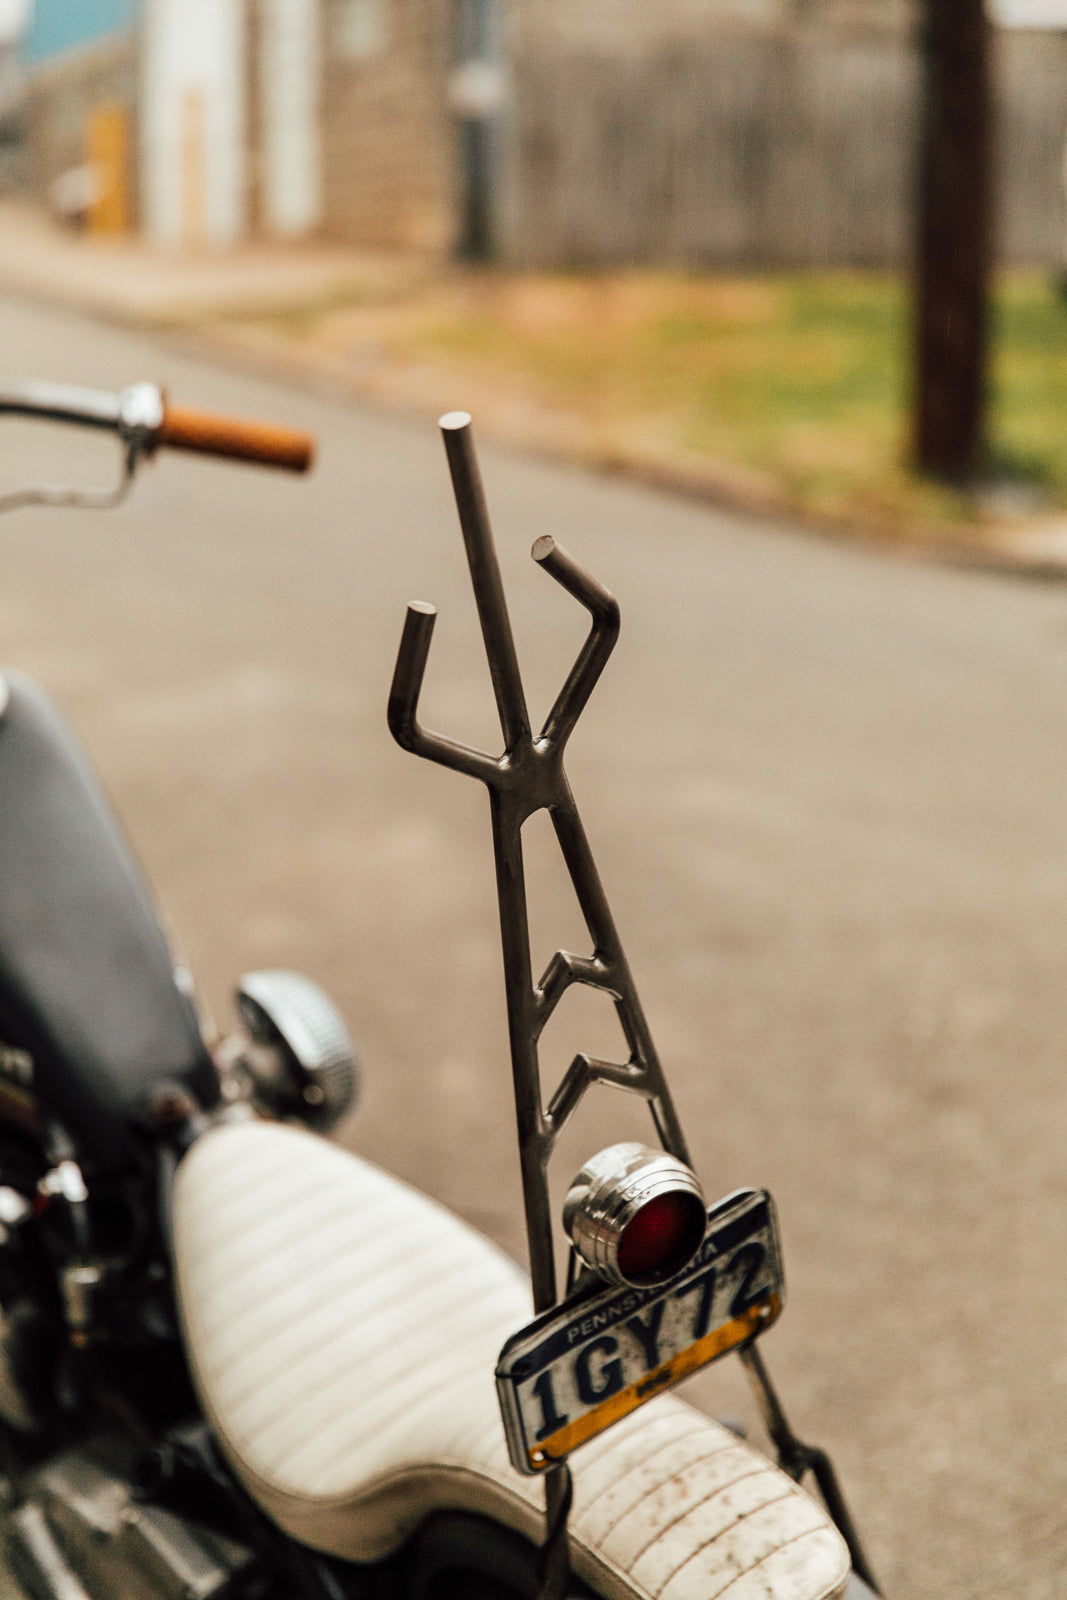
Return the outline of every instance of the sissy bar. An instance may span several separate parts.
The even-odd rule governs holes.
[[[686,1144],[563,766],[566,744],[613,650],[619,631],[619,607],[613,596],[546,534],[535,541],[531,557],[591,614],[592,628],[538,735],[532,731],[467,413],[454,411],[440,421],[504,743],[499,758],[419,726],[417,711],[437,610],[423,601],[408,606],[389,699],[388,725],[402,748],[483,781],[489,791],[522,1181],[535,1313],[549,1312],[558,1302],[547,1167],[560,1133],[590,1085],[601,1081],[644,1097],[664,1151],[689,1167]],[[536,985],[533,981],[521,833],[524,822],[540,809],[548,812],[592,942],[591,957],[557,949]],[[578,1053],[546,1106],[543,1101],[538,1051],[541,1034],[562,997],[573,983],[604,991],[614,1002],[629,1056],[621,1063]],[[867,1569],[827,1459],[793,1436],[753,1340],[741,1352],[784,1468],[796,1477],[815,1469],[861,1574]],[[566,1526],[571,1497],[570,1472],[563,1460],[545,1471],[547,1511],[541,1600],[564,1595],[567,1576]]]
[[[546,1165],[561,1131],[591,1083],[603,1080],[646,1097],[662,1144],[671,1154],[688,1163],[685,1142],[562,763],[566,743],[614,647],[620,627],[617,601],[547,535],[534,543],[533,559],[592,613],[592,629],[538,736],[532,733],[467,413],[449,413],[441,423],[505,747],[499,759],[419,727],[417,706],[436,616],[435,608],[424,603],[409,604],[389,702],[388,725],[402,748],[482,780],[489,789],[525,1212],[535,1311],[546,1311],[558,1301]],[[540,809],[547,809],[594,946],[591,958],[557,950],[536,986],[532,977],[521,828]],[[546,1108],[542,1100],[538,1052],[540,1035],[566,990],[574,983],[586,984],[612,996],[630,1054],[623,1064],[577,1055]]]

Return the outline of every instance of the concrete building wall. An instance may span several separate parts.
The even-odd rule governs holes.
[[[140,129],[143,214],[146,231],[158,243],[170,245],[227,245],[243,235],[246,223],[246,32],[243,0],[144,0],[140,36]]]
[[[138,139],[129,138],[128,189],[141,194],[144,227],[159,242],[226,244],[248,230],[292,238],[315,231],[369,246],[478,254],[481,235],[504,260],[554,265],[617,263],[740,265],[784,263],[898,264],[909,255],[918,89],[915,0],[548,0],[140,0],[38,0],[27,102],[33,186],[43,194],[58,175],[86,162],[91,118],[102,110],[141,107]],[[1022,30],[997,34],[1001,250],[1005,259],[1062,265],[1067,247],[1062,155],[1067,132],[1067,34]]]
[[[321,124],[322,116],[322,23],[319,0],[260,0],[256,21],[256,66],[254,138],[259,188],[258,223],[266,232],[279,237],[301,237],[315,230],[322,220]]]

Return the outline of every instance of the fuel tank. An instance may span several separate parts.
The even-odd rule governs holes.
[[[18,673],[3,672],[0,687],[0,1056],[17,1064],[22,1096],[32,1113],[58,1120],[72,1137],[82,1159],[101,1170],[120,1170],[136,1158],[137,1128],[157,1087],[164,1082],[185,1086],[204,1107],[218,1099],[218,1077],[201,1037],[193,1001],[177,987],[168,947],[147,886],[83,751],[51,700],[38,685]]]

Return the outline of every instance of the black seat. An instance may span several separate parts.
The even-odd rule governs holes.
[[[134,1155],[134,1119],[146,1110],[152,1088],[164,1081],[182,1084],[205,1106],[218,1098],[217,1075],[201,1039],[194,1006],[176,987],[168,948],[144,880],[83,752],[54,705],[39,687],[19,674],[7,673],[8,703],[0,718],[0,1040],[31,1053],[38,1105],[73,1133],[80,1149],[99,1168],[125,1167]]]

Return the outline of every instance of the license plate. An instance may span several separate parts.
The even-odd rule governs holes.
[[[496,1371],[497,1388],[512,1465],[525,1476],[543,1472],[581,1445],[682,1379],[757,1335],[776,1321],[785,1297],[775,1206],[767,1191],[741,1190],[709,1209],[708,1232],[696,1259],[668,1285],[647,1290],[614,1287],[572,1296],[511,1337],[503,1347]]]

